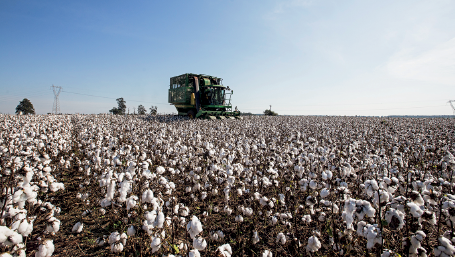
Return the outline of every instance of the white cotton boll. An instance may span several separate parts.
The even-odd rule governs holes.
[[[424,201],[424,200],[418,191],[412,191],[410,194],[410,198],[411,198],[413,202],[420,206],[423,206],[425,202]]]
[[[319,218],[318,216],[318,220],[322,222],[325,221],[326,217],[326,214],[323,212],[321,212]]]
[[[260,204],[263,206],[267,205],[269,200],[267,197],[263,196],[264,197],[260,198]]]
[[[125,233],[122,233],[120,237],[121,242],[124,246],[126,244],[127,236]]]
[[[241,215],[239,215],[235,217],[235,222],[241,223],[241,221],[242,223],[244,219],[243,218]]]
[[[253,233],[253,239],[252,237],[253,244],[255,244],[259,242],[260,240],[259,235],[258,237],[258,233],[259,232],[255,231]]]
[[[327,188],[323,188],[320,193],[320,195],[323,199],[324,198],[328,196],[330,192]]]
[[[242,210],[244,215],[247,216],[252,216],[253,214],[253,209],[249,207],[247,207]]]
[[[264,252],[262,252],[261,257],[273,257],[273,253],[272,252],[268,250],[264,250]]]
[[[134,236],[136,232],[136,230],[132,224],[127,230],[127,235],[130,236]]]
[[[229,215],[234,211],[228,206],[225,206],[223,210],[223,211]]]
[[[189,257],[200,257],[200,254],[198,250],[196,249],[192,249],[188,254]]]
[[[418,218],[419,217],[423,214],[423,210],[421,209],[419,205],[418,205],[413,202],[409,202],[408,201],[407,206],[410,207],[410,211],[413,216],[414,217]]]
[[[106,214],[106,210],[104,208],[100,208],[99,211],[101,215],[105,215]]]
[[[110,248],[111,252],[115,253],[119,253],[123,251],[123,244],[118,242],[113,244],[112,244]]]
[[[382,252],[381,257],[389,257],[394,256],[394,254],[393,256],[394,252],[390,250],[386,249],[384,249],[383,254]]]
[[[354,212],[356,208],[356,200],[354,199],[350,199],[345,201],[344,216],[347,225],[347,229],[352,229],[353,217]]]
[[[155,227],[159,228],[163,228],[164,223],[165,221],[165,217],[164,213],[160,211],[157,216],[155,222]]]
[[[214,241],[218,241],[219,239],[219,237],[217,233],[215,232],[214,232],[210,234],[210,239]]]
[[[455,248],[450,240],[444,237],[440,237],[438,240],[440,245],[438,248],[440,251],[441,252],[440,255],[437,255],[435,250],[435,255],[438,256],[446,256],[444,255],[450,256],[454,256],[455,252]],[[445,255],[442,254],[444,253]]]
[[[316,252],[321,248],[321,244],[319,240],[316,236],[312,236],[308,239],[308,243],[306,247],[307,251],[312,252]]]
[[[138,200],[138,197],[134,195],[132,196],[130,196],[127,200],[127,211],[131,210],[130,209],[135,207],[137,203],[136,200]]]
[[[46,240],[41,244],[39,245],[38,250],[39,251],[35,252],[35,257],[51,257],[54,251],[54,247],[53,240]]]
[[[225,235],[224,234],[221,230],[218,230],[216,233],[221,240],[224,239]]]
[[[371,197],[375,191],[377,191],[379,188],[378,184],[376,180],[366,180],[364,184],[367,191],[367,195]]]
[[[152,236],[151,249],[152,247],[152,253],[154,253],[160,249],[161,245],[161,239],[158,237]]]
[[[187,217],[189,214],[189,208],[185,206],[186,207],[180,208],[179,212],[180,210],[180,215],[184,217]]]
[[[55,233],[59,231],[60,226],[61,222],[57,218],[53,217],[52,217],[47,220],[47,224],[45,232],[48,233]]]
[[[190,235],[191,238],[194,239],[196,235],[197,235],[203,231],[201,222],[199,220],[196,216],[192,216],[192,220],[187,224],[187,230]]]
[[[309,184],[310,188],[314,190],[315,189],[316,189],[318,185],[316,181],[312,180],[311,180]]]
[[[229,244],[225,244],[223,245],[222,245],[217,248],[217,252],[218,252],[222,255],[220,256],[227,257],[231,257],[232,253],[232,249],[230,245]]]
[[[55,192],[59,190],[64,190],[65,188],[63,183],[55,182],[51,183],[50,182],[49,189],[51,192]]]
[[[398,210],[391,208],[386,212],[385,217],[389,227],[393,230],[399,230],[404,227],[404,213]]]
[[[309,215],[303,215],[302,220],[303,222],[308,224],[309,223],[312,221],[311,218],[311,216]]]
[[[13,254],[14,252],[14,257],[26,257],[26,247],[24,243],[20,243],[16,245],[15,245],[12,250]],[[1,254],[0,257],[2,256]]]
[[[21,236],[27,237],[33,230],[33,224],[35,217],[32,217],[32,218],[29,223],[25,218],[21,223],[18,229],[18,232],[23,235]]]
[[[112,232],[109,237],[108,243],[111,244],[113,244],[119,241],[120,241],[121,237],[121,235],[116,231],[114,232]]]
[[[160,175],[164,174],[165,172],[165,168],[161,166],[158,166],[156,169],[156,173]]]
[[[201,237],[195,237],[193,240],[193,248],[197,249],[197,250],[201,251],[205,249],[207,245],[207,243],[205,239]]]
[[[208,195],[206,191],[202,191],[201,194],[201,200],[205,200],[206,199]]]
[[[367,241],[367,248],[369,249],[373,248],[375,244],[379,244],[382,242],[380,234],[380,230],[377,226],[377,224],[371,225],[372,224],[367,224],[364,228],[364,236],[366,237]]]
[[[278,220],[277,217],[273,216],[272,216],[271,220],[271,224],[273,225],[277,225],[276,224]]]
[[[421,247],[421,243],[426,236],[426,235],[423,231],[419,230],[411,237],[411,245],[409,251],[409,253],[413,254],[417,254],[420,247]]]
[[[277,243],[281,243],[279,244],[284,245],[286,242],[286,236],[282,233],[281,232],[277,235],[276,242]]]
[[[10,254],[7,252],[3,252],[5,253],[1,253],[0,256],[1,257],[12,257],[14,256]]]
[[[12,230],[5,226],[0,226],[0,244],[3,244],[7,246],[18,245],[16,244],[22,243],[23,237],[22,239],[22,235]]]
[[[72,231],[74,233],[81,233],[83,229],[83,224],[82,222],[78,222],[73,226]]]

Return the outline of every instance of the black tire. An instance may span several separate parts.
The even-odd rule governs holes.
[[[189,110],[191,111],[188,111],[187,115],[190,119],[194,119],[196,115],[194,110]]]

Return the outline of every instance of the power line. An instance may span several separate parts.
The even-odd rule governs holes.
[[[441,100],[421,101],[416,101],[396,102],[390,102],[370,103],[361,103],[351,104],[353,103],[345,104],[298,104],[280,104],[280,106],[290,106],[295,107],[293,106],[300,107],[307,107],[330,106],[353,106],[372,105],[376,105],[395,104],[402,104],[419,102],[420,103],[424,102],[427,103],[434,102],[438,102],[445,101],[445,99],[439,99]]]
[[[434,106],[426,106],[410,107],[394,108],[390,108],[372,109],[352,110],[340,110],[343,111],[367,111],[384,110],[391,110],[408,109],[414,109],[423,108],[436,107],[440,107],[445,105],[436,105]],[[275,111],[296,111],[298,110],[284,109],[280,109],[278,110]],[[241,109],[244,110],[263,110],[261,109]],[[327,110],[327,109],[325,110],[316,110],[319,111],[333,111],[333,109],[331,110]],[[314,110],[307,110],[310,111],[316,111]]]
[[[100,96],[88,94],[73,92],[67,91],[63,91],[61,92],[73,94],[82,95],[93,97],[103,98],[108,99],[112,99],[116,100],[117,98],[108,97],[104,96]],[[169,104],[167,103],[155,103],[146,101],[132,100],[128,99],[124,99],[125,101],[136,102],[146,103],[157,104]]]

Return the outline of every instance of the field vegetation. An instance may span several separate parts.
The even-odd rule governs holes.
[[[0,256],[302,256],[454,256],[455,195],[453,182],[455,166],[455,120],[450,119],[284,116],[245,116],[243,120],[190,120],[173,116],[119,115],[32,115],[22,116],[0,115]]]

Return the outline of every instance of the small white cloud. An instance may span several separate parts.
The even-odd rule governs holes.
[[[455,37],[450,40],[438,45],[432,49],[419,53],[400,52],[392,57],[386,67],[389,74],[395,77],[406,79],[416,80],[441,84],[455,84]]]
[[[276,5],[273,11],[274,14],[281,14],[287,11],[288,9],[298,7],[305,7],[310,6],[313,4],[313,0],[291,0],[289,1],[281,2]]]

